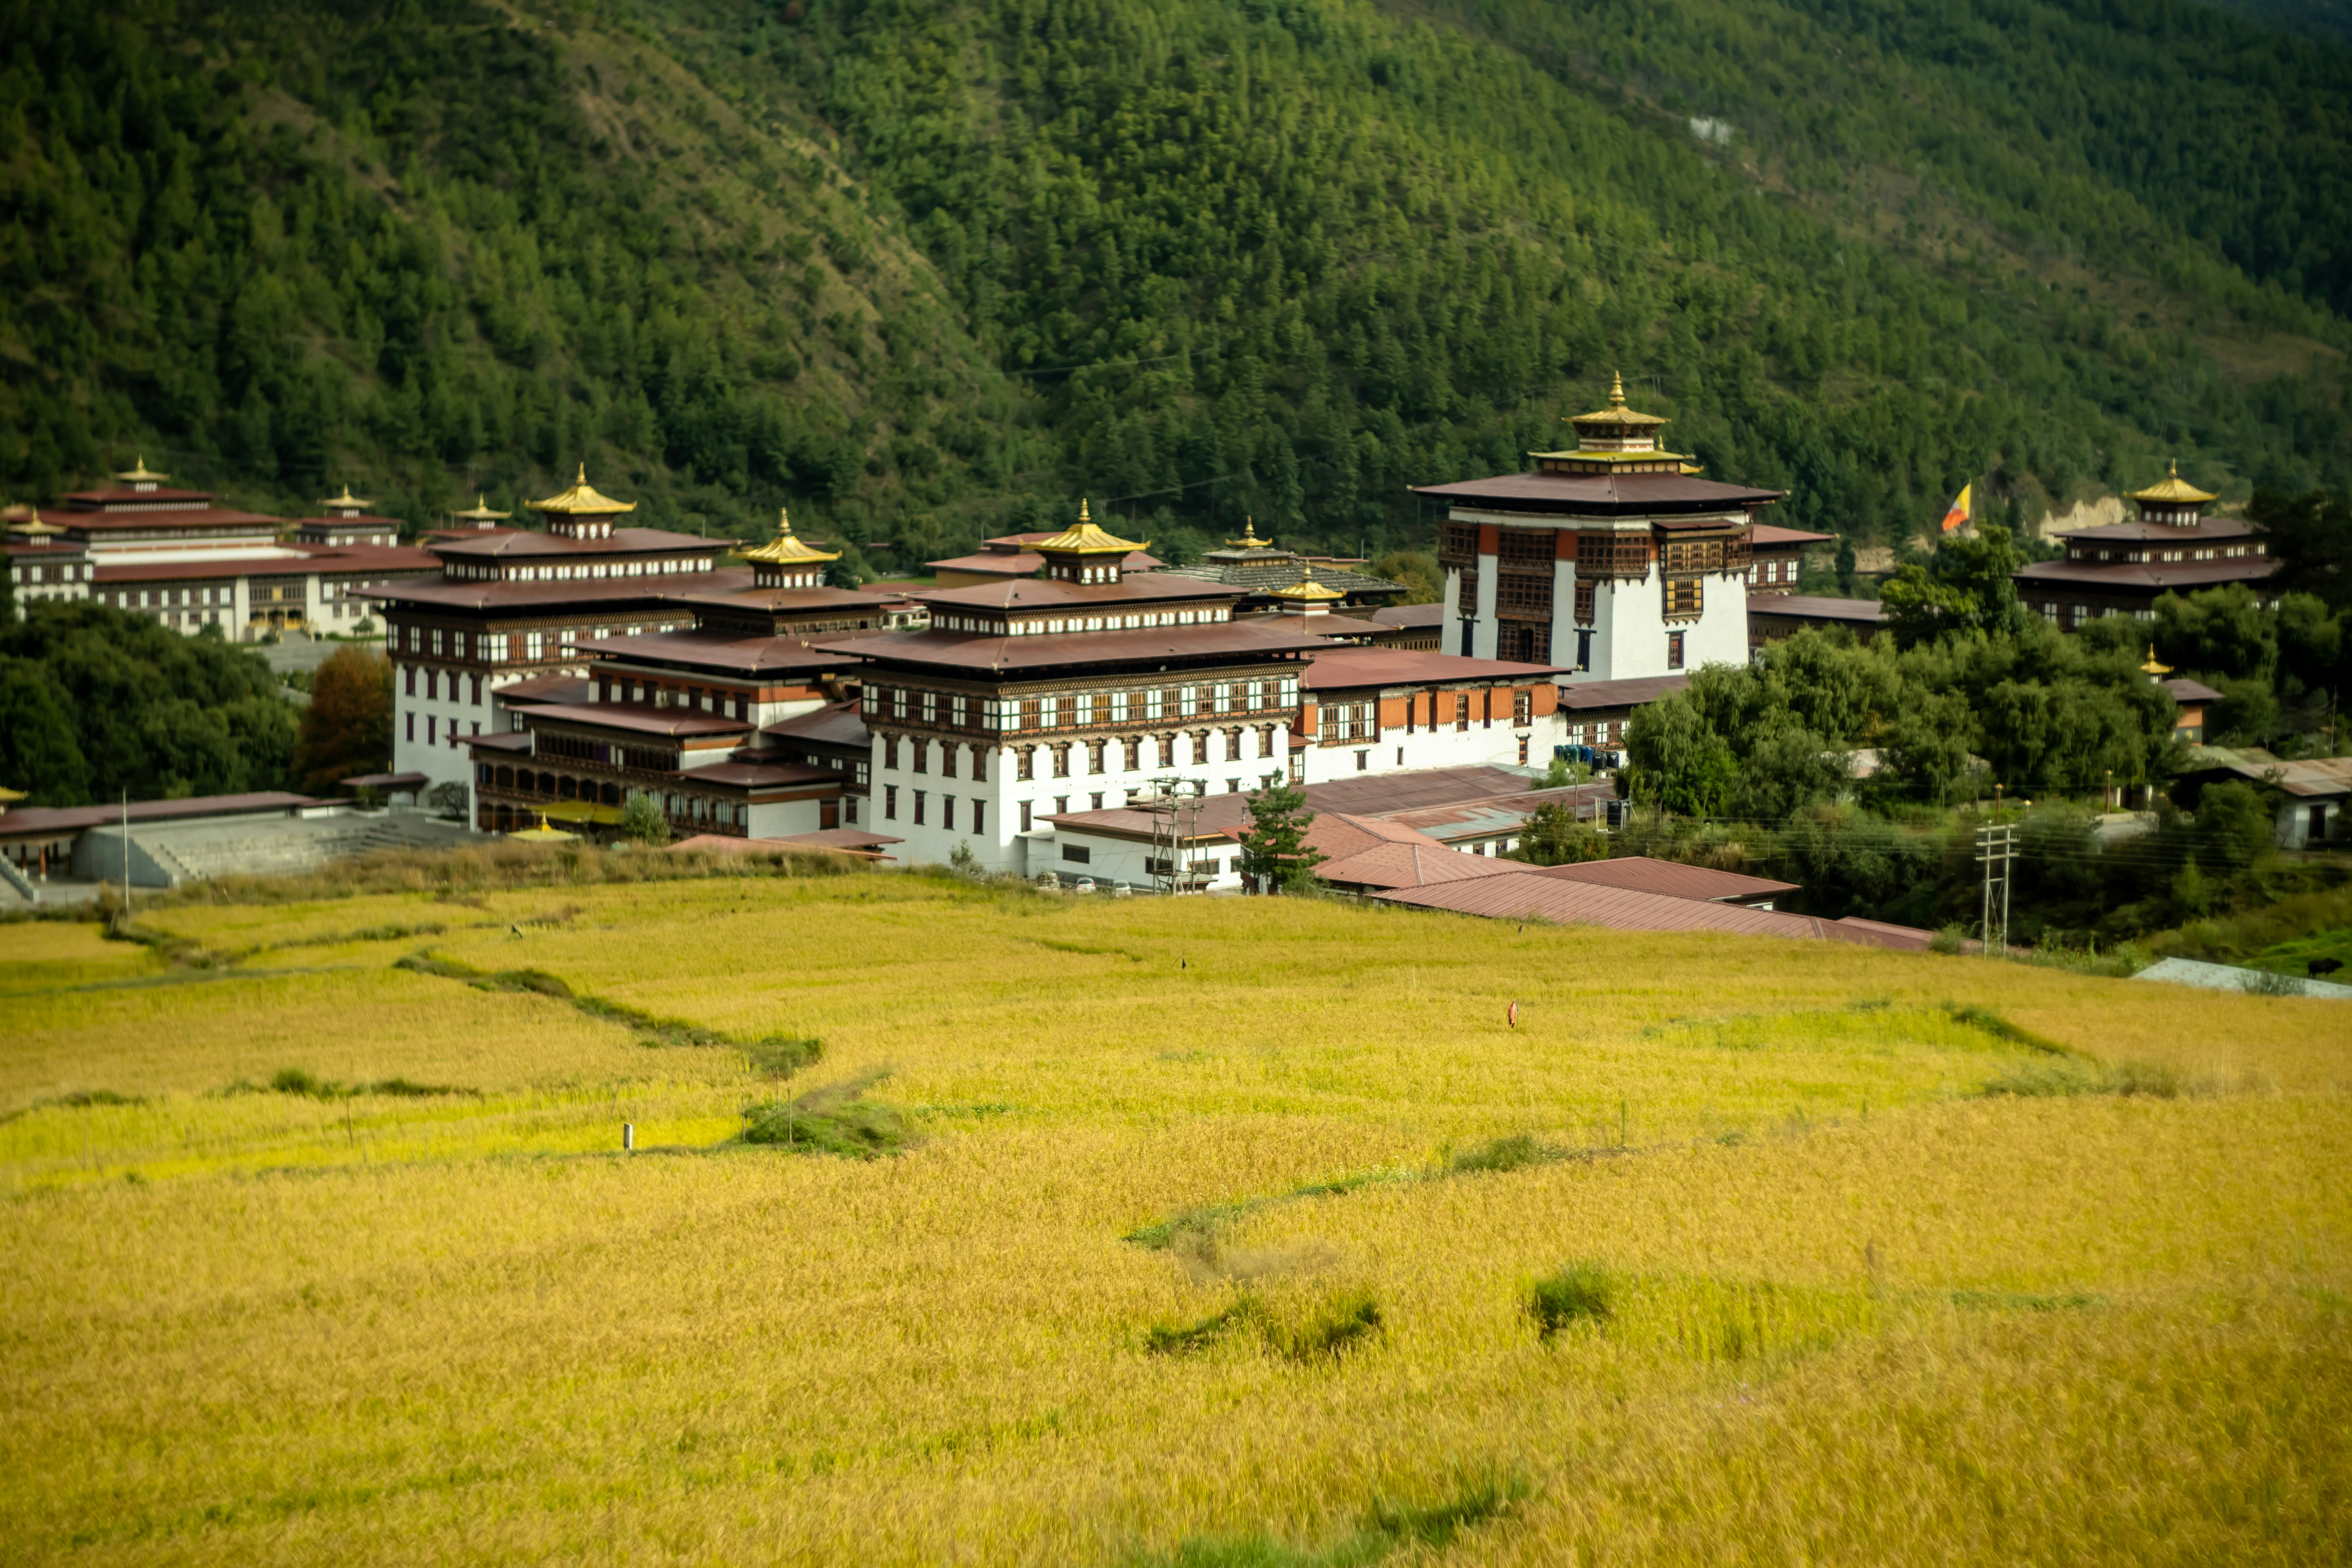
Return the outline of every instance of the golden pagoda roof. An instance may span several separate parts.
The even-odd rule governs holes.
[[[793,533],[789,521],[788,509],[781,509],[777,536],[767,544],[743,552],[745,560],[775,564],[815,563],[837,561],[841,553],[820,551],[800,540]]]
[[[544,813],[541,813],[537,826],[510,832],[507,837],[527,841],[550,842],[574,841],[579,836],[549,826]]]
[[[2216,495],[2200,490],[2179,478],[2177,458],[2169,466],[2168,478],[2157,484],[2129,494],[2129,499],[2138,501],[2163,504],[2199,504],[2209,503],[2218,499]]]
[[[1664,417],[1632,410],[1627,407],[1621,375],[1613,374],[1610,406],[1605,409],[1569,417],[1566,422],[1578,426],[1591,425],[1633,426],[1662,426],[1671,421]]]
[[[1224,545],[1230,548],[1258,549],[1270,549],[1275,547],[1272,541],[1259,539],[1254,532],[1254,516],[1245,516],[1244,534],[1242,538],[1224,540]]]
[[[2153,678],[2172,673],[2173,667],[2159,663],[2157,659],[2152,643],[2147,646],[2146,662],[2140,667],[2141,670]]]
[[[623,503],[599,493],[585,480],[584,461],[581,466],[573,487],[553,497],[525,502],[529,509],[542,513],[554,513],[573,516],[607,516],[634,511],[637,503]]]
[[[339,497],[325,499],[316,503],[323,507],[336,507],[360,509],[363,510],[376,504],[371,500],[362,500],[352,496],[350,486],[346,481]]]
[[[1128,542],[1109,534],[1089,520],[1087,501],[1082,498],[1078,522],[1075,526],[1062,532],[1032,542],[1029,548],[1037,552],[1089,554],[1124,554],[1146,548],[1150,542]]]
[[[511,516],[511,512],[496,510],[487,508],[485,494],[478,492],[477,508],[453,511],[450,516],[475,521],[485,521],[503,520]]]
[[[151,482],[158,483],[169,478],[167,474],[147,470],[142,453],[138,458],[132,470],[118,472],[112,476],[119,480],[128,483]]]
[[[0,785],[0,801],[12,802],[29,798],[29,792],[19,791]]]
[[[1269,591],[1270,597],[1298,603],[1322,603],[1345,599],[1344,594],[1315,580],[1312,565],[1303,567],[1300,580],[1285,587]]]

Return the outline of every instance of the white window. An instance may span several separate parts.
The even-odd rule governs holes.
[[[1220,714],[1228,713],[1233,710],[1232,697],[1232,689],[1230,683],[1218,683],[1214,689],[1215,711]]]
[[[1058,698],[1052,696],[1045,696],[1039,700],[1040,727],[1050,729],[1058,724]]]
[[[1163,715],[1163,691],[1154,687],[1146,692],[1145,717],[1150,721],[1159,721]]]
[[[950,721],[953,725],[960,728],[967,724],[967,698],[961,694],[952,695],[950,705]]]
[[[1186,686],[1181,689],[1179,711],[1182,717],[1193,717],[1198,711],[1198,688],[1192,686]]]
[[[527,633],[525,639],[526,662],[539,662],[545,657],[545,633],[534,630]]]
[[[1109,700],[1111,721],[1118,723],[1125,723],[1129,717],[1129,695],[1122,690],[1112,693]]]
[[[907,691],[903,689],[893,689],[890,692],[893,720],[904,721],[908,714]]]
[[[1075,698],[1075,723],[1080,726],[1090,725],[1093,721],[1094,699],[1092,693],[1081,693]]]
[[[937,715],[937,693],[927,690],[922,693],[921,709],[922,721],[927,724],[935,723]]]

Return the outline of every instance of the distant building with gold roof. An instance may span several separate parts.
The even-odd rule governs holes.
[[[2127,494],[2139,514],[2132,521],[2060,533],[2066,551],[2063,559],[2028,564],[2015,574],[2020,599],[2030,609],[2069,631],[2099,616],[2119,614],[2152,620],[2155,599],[2167,593],[2187,594],[2231,583],[2243,583],[2260,592],[2279,567],[2258,527],[2244,519],[2208,515],[2208,509],[2219,497],[2180,479],[2176,460],[2164,479]]]

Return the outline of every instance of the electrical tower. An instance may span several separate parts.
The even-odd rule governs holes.
[[[1981,930],[1985,953],[1990,956],[2006,954],[2012,865],[2017,854],[2015,825],[1988,825],[1980,827],[1977,837],[1978,859],[1984,867]]]
[[[1201,798],[1192,780],[1181,775],[1165,775],[1150,780],[1148,794],[1129,796],[1129,808],[1147,812],[1153,820],[1148,865],[1155,889],[1173,894],[1194,890],[1202,880],[1193,873],[1190,858],[1192,847],[1197,841]]]

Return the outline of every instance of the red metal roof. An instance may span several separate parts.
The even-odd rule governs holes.
[[[1611,887],[1709,901],[1746,903],[1801,890],[1798,885],[1642,856],[1633,856],[1541,868],[1532,874],[1595,886]]]
[[[1062,666],[1141,664],[1161,659],[1230,655],[1237,658],[1333,647],[1319,637],[1245,620],[1186,626],[1166,626],[1042,636],[1003,637],[943,631],[936,627],[856,638],[838,646],[867,658],[960,669],[1001,672]],[[994,586],[972,592],[1001,592]]]
[[[2013,574],[2021,582],[2032,585],[2106,588],[2134,593],[2189,590],[2230,582],[2256,582],[2273,575],[2282,564],[2276,557],[2251,556],[2202,562],[2160,563],[2156,563],[2047,562],[2030,563]]]
[[[924,563],[933,572],[954,571],[1003,577],[1027,577],[1041,570],[1045,561],[1037,552],[1006,549],[987,551],[975,554]],[[1159,569],[1164,563],[1139,550],[1123,557],[1122,570],[1128,572],[1148,572]],[[1035,538],[1054,537],[1050,533],[1032,536]]]
[[[99,584],[128,584],[318,574],[327,576],[365,574],[438,574],[440,565],[426,551],[397,546],[288,544],[278,547],[295,553],[274,555],[257,554],[202,561],[141,561],[97,565],[92,579]]]
[[[1827,940],[1905,949],[1924,948],[1933,933],[1874,922],[1828,920],[1615,888],[1603,888],[1524,872],[1372,895],[1384,901],[1501,919],[1538,919],[1562,924],[1590,924],[1627,931],[1710,931],[1807,940]]]
[[[469,559],[535,556],[602,557],[707,550],[715,556],[734,547],[735,542],[643,528],[614,528],[608,536],[576,539],[534,530],[501,529],[440,534],[433,547],[437,554]]]
[[[1370,619],[1381,626],[1396,627],[1442,626],[1449,617],[1449,608],[1441,602],[1417,605],[1387,606],[1372,611]]]
[[[285,814],[302,807],[334,804],[312,797],[283,792],[255,792],[226,795],[140,802],[82,806],[19,808],[0,816],[0,838],[75,832],[122,822],[126,814],[132,826],[185,818],[233,815]]]
[[[1412,841],[1377,843],[1350,855],[1316,865],[1313,874],[1328,882],[1357,888],[1383,889],[1413,889],[1509,875],[1521,868],[1514,864],[1453,849],[1416,833]]]
[[[1243,596],[1240,588],[1153,572],[1111,583],[1078,584],[1057,579],[1024,577],[951,588],[909,590],[909,596],[937,608],[1033,609],[1112,607],[1124,611],[1141,604],[1163,602],[1231,602]]]
[[[2162,680],[2158,683],[2179,703],[2185,704],[2224,700],[2224,694],[2189,678],[2175,678]]]
[[[668,633],[651,632],[590,639],[575,645],[583,651],[599,654],[606,658],[726,672],[737,676],[840,668],[861,662],[854,656],[845,655],[839,647],[791,635],[747,636],[725,632],[690,630]]]
[[[1783,548],[1831,542],[1834,534],[1812,532],[1759,522],[1751,525],[1749,538],[1751,548]]]
[[[1559,689],[1559,705],[1562,710],[1575,711],[1633,708],[1688,688],[1690,678],[1686,673],[1664,676],[1563,684]]]
[[[597,684],[593,679],[569,675],[549,675],[531,678],[494,687],[492,695],[507,702],[532,702],[545,704],[593,704]]]
[[[1748,605],[1749,616],[1780,616],[1801,620],[1816,620],[1878,626],[1885,622],[1884,607],[1878,601],[1802,595],[1752,593]]]
[[[523,710],[531,721],[550,720],[599,728],[677,738],[684,738],[748,732],[752,728],[748,722],[693,710],[636,702],[550,704]]]
[[[1341,647],[1318,650],[1301,679],[1302,688],[1312,690],[1505,680],[1528,684],[1562,672],[1559,668],[1467,658],[1432,651],[1385,647]]]
[[[765,735],[795,740],[810,743],[863,747],[870,744],[870,734],[863,720],[860,702],[855,700],[826,704],[812,711],[765,725],[761,732]]]
[[[751,574],[747,569],[723,569],[702,573],[636,577],[542,582],[469,581],[445,577],[388,584],[366,590],[366,596],[418,607],[470,612],[502,611],[517,614],[558,614],[576,605],[586,613],[634,603],[656,605],[680,604],[689,593],[714,593],[750,585]]]
[[[1675,474],[1579,475],[1549,472],[1528,472],[1438,485],[1410,487],[1416,493],[1451,501],[1504,503],[1505,509],[1607,515],[1672,510],[1717,510],[1775,503],[1784,492],[1752,489]]]

